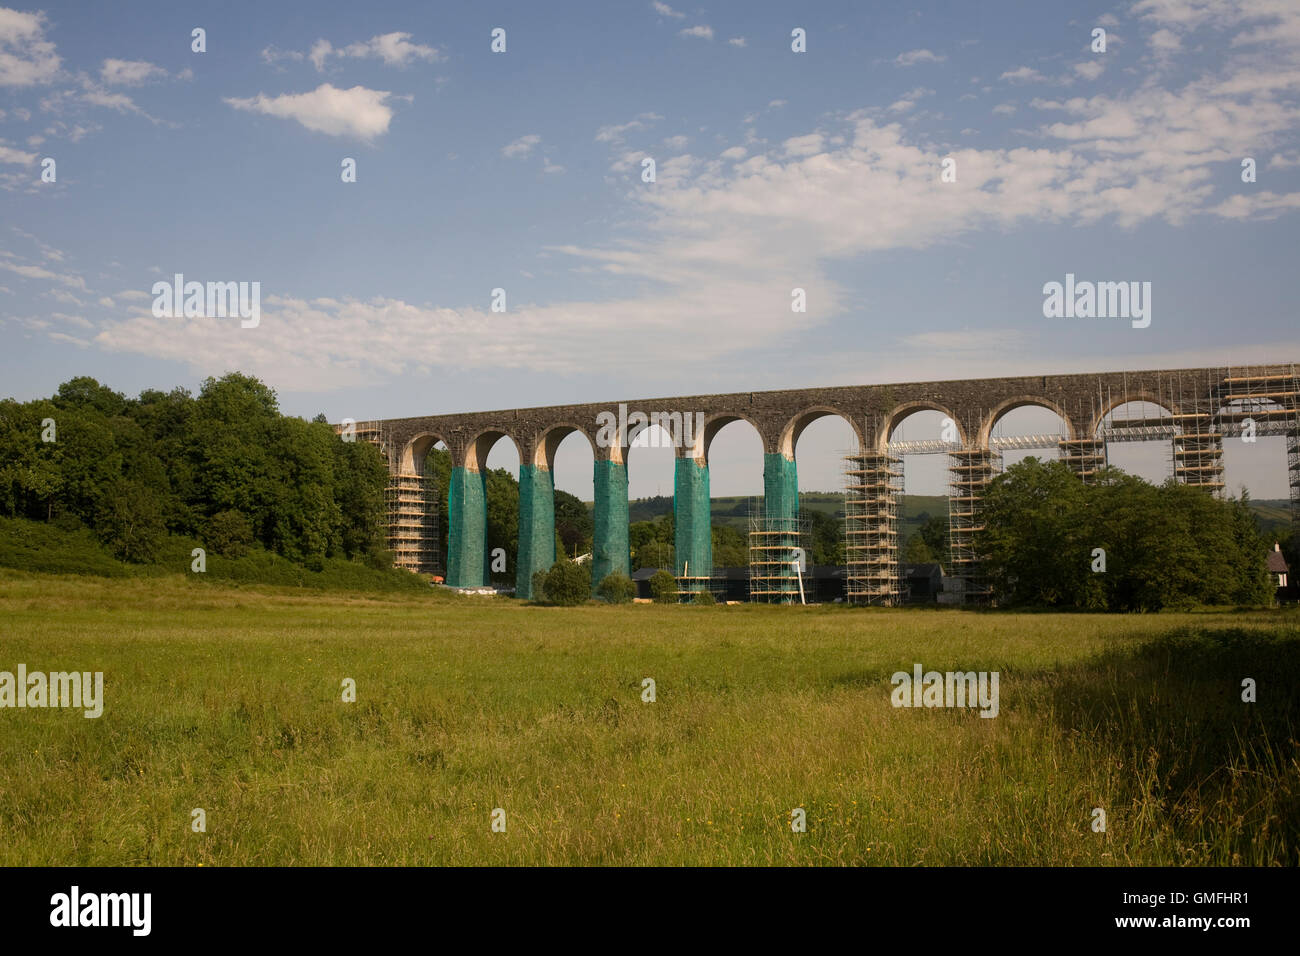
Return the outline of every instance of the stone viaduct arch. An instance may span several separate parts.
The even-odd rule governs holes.
[[[677,571],[680,576],[688,561],[692,578],[711,572],[708,454],[714,435],[729,422],[743,419],[757,430],[764,448],[765,512],[770,516],[797,517],[798,491],[794,447],[802,430],[823,415],[840,415],[852,425],[864,457],[888,462],[891,431],[904,416],[921,409],[935,409],[954,421],[954,440],[940,449],[958,461],[981,462],[991,458],[990,437],[998,418],[1015,408],[1031,404],[1053,410],[1064,421],[1068,434],[1058,441],[1058,455],[1085,481],[1104,459],[1105,443],[1134,434],[1174,434],[1179,479],[1217,492],[1220,487],[1222,437],[1239,432],[1252,407],[1270,433],[1290,435],[1293,516],[1300,505],[1300,378],[1297,365],[1273,365],[1249,369],[1207,368],[1012,377],[700,395],[391,419],[359,425],[356,433],[372,440],[383,434],[393,475],[410,474],[437,440],[447,444],[452,460],[447,584],[464,587],[486,584],[484,469],[488,450],[503,437],[513,441],[520,460],[520,530],[516,593],[530,597],[532,573],[550,566],[554,555],[554,488],[551,472],[558,443],[574,431],[585,435],[594,453],[595,523],[593,586],[609,572],[629,570],[627,441],[637,427],[636,414],[666,422],[677,443],[674,488]],[[1151,420],[1107,423],[1104,416],[1121,404],[1143,400],[1168,411]]]

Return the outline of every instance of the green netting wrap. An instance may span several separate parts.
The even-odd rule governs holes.
[[[518,551],[516,585],[516,598],[532,600],[532,576],[536,571],[549,569],[555,560],[555,533],[553,476],[549,470],[526,464],[520,466],[519,498]]]
[[[772,453],[764,455],[764,511],[767,519],[797,519],[799,511],[796,462],[780,453]]]
[[[486,528],[486,482],[483,473],[456,466],[451,472],[449,486],[449,524],[447,585],[455,587],[482,587],[487,579]]]
[[[694,459],[678,457],[676,461],[674,487],[675,564],[677,576],[708,577],[712,569],[709,473],[707,465]]]
[[[593,592],[603,578],[615,571],[630,576],[630,558],[628,528],[628,480],[626,464],[605,460],[597,460],[594,464],[594,544],[591,583]]]
[[[799,532],[799,503],[796,462],[779,453],[765,454],[764,476],[765,494],[761,560],[761,586],[758,600],[771,602],[788,603],[798,600],[799,583],[797,574],[791,568],[789,563],[802,543]],[[751,565],[755,559],[751,550]]]

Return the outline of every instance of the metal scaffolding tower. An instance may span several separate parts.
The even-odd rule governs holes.
[[[901,493],[903,476],[901,459],[889,454],[862,453],[845,456],[846,600],[852,603],[892,606],[901,602],[903,592],[898,557],[898,497]]]
[[[432,480],[413,470],[404,469],[400,457],[401,450],[396,448],[383,423],[367,422],[355,425],[356,439],[376,445],[384,456],[388,465],[389,479],[385,492],[385,502],[387,526],[387,546],[394,556],[394,565],[422,575],[437,575],[442,573],[440,557],[437,493]]]
[[[984,492],[988,484],[1001,469],[1001,453],[995,449],[968,448],[950,452],[949,538],[951,573],[955,590],[962,591],[965,603],[980,603],[990,599],[991,589],[983,568],[983,555],[980,539],[984,526],[982,508]]]
[[[798,573],[791,567],[801,548],[807,553],[806,542],[810,542],[807,517],[798,515],[791,517],[766,515],[762,498],[751,498],[749,513],[749,597],[751,602],[776,603],[798,603],[800,599],[800,583]]]

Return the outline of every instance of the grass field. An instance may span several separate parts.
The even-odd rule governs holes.
[[[69,864],[261,865],[266,864],[1297,864],[1300,844],[1300,619],[1282,612],[1117,616],[775,607],[597,606],[563,609],[421,592],[354,598],[299,589],[242,588],[190,578],[110,579],[0,571],[0,670],[103,670],[106,704],[98,720],[67,710],[0,709],[0,865]],[[927,669],[1000,671],[1000,713],[891,708],[889,675],[919,662]],[[1241,678],[1258,680],[1258,703],[1240,702]],[[791,832],[791,809],[806,809],[807,833]],[[191,809],[206,810],[207,833],[191,832]],[[357,702],[341,701],[343,678],[356,680]],[[490,813],[503,807],[507,832],[491,832]],[[645,676],[657,681],[655,703],[640,700]],[[1096,806],[1106,812],[1106,833],[1090,829]]]

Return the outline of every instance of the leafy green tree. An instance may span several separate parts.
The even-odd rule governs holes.
[[[630,578],[620,572],[611,572],[597,585],[597,595],[602,599],[610,603],[630,603],[635,596],[637,587]]]
[[[555,563],[547,574],[544,585],[544,591],[547,601],[562,606],[575,606],[585,603],[591,595],[590,564],[563,560]]]
[[[918,532],[927,549],[933,557],[929,560],[936,561],[946,568],[949,566],[949,519],[943,515],[927,516]]]
[[[204,546],[215,553],[232,558],[238,558],[246,554],[253,541],[252,527],[244,515],[234,509],[219,512],[208,520],[206,533],[203,538]]]
[[[493,573],[494,578],[513,581],[518,548],[519,500],[518,481],[505,469],[493,469],[486,477],[487,545],[489,557],[495,548],[503,549],[506,556],[506,571]]]
[[[666,570],[662,570],[655,573],[649,580],[649,585],[654,603],[676,603],[678,594],[678,585],[675,576]]]
[[[693,604],[703,606],[714,606],[717,602],[712,592],[706,589],[702,589],[695,593],[692,602]]]
[[[746,539],[739,531],[727,525],[713,525],[712,532],[713,567],[718,568],[743,568],[748,566],[749,558]]]
[[[583,502],[570,493],[557,489],[554,493],[554,504],[557,548],[561,548],[566,555],[590,553],[593,549],[594,525],[591,512]]]
[[[903,562],[916,564],[933,562],[935,558],[922,534],[918,531],[910,536],[905,547],[903,557]]]
[[[146,563],[154,561],[162,546],[166,531],[158,501],[149,489],[138,483],[120,479],[109,485],[100,501],[96,518],[96,528],[100,537],[120,559],[134,563]]]

